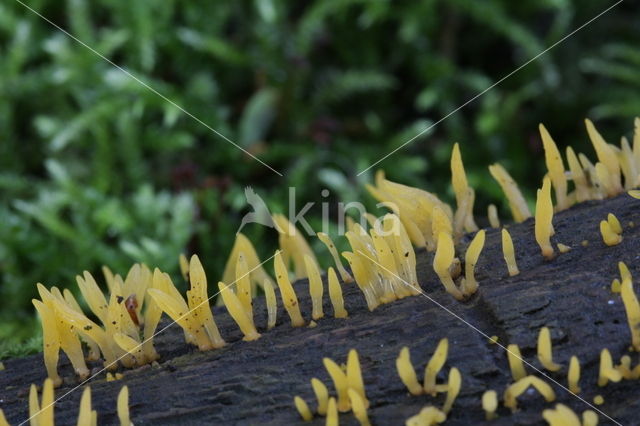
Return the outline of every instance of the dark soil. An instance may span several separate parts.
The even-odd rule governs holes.
[[[358,349],[370,407],[369,415],[373,425],[400,425],[426,405],[441,406],[445,397],[410,396],[396,373],[395,360],[401,348],[408,345],[420,380],[428,359],[441,338],[449,337],[449,357],[439,382],[443,381],[453,365],[461,371],[464,385],[446,424],[458,425],[481,424],[485,421],[480,400],[483,391],[494,388],[501,395],[511,380],[505,351],[462,320],[489,336],[498,335],[500,344],[518,343],[525,359],[541,369],[535,355],[538,330],[545,325],[551,329],[555,361],[563,365],[561,372],[547,374],[565,386],[569,357],[578,355],[582,368],[580,397],[591,403],[595,395],[601,394],[606,402],[598,408],[621,424],[637,424],[640,404],[638,381],[624,381],[601,388],[596,385],[600,350],[608,347],[616,363],[624,353],[632,356],[632,366],[639,362],[637,354],[629,352],[630,335],[621,298],[610,291],[610,282],[618,276],[617,261],[624,261],[634,275],[640,276],[639,264],[640,202],[625,195],[603,202],[586,202],[555,216],[553,241],[569,245],[573,250],[545,262],[534,239],[533,220],[509,227],[516,249],[520,274],[509,278],[502,255],[499,230],[490,228],[477,271],[481,289],[466,303],[457,302],[445,292],[431,268],[432,254],[418,253],[420,283],[426,295],[406,298],[369,312],[355,284],[344,287],[348,319],[323,318],[315,328],[292,328],[282,308],[278,314],[278,325],[255,342],[241,342],[241,334],[222,307],[213,312],[228,344],[225,348],[204,353],[186,345],[179,327],[172,327],[155,339],[161,358],[158,366],[123,371],[124,379],[106,383],[104,372],[91,381],[94,408],[98,411],[100,424],[116,424],[116,396],[122,385],[129,385],[132,420],[137,424],[173,424],[286,425],[303,423],[292,403],[294,394],[303,396],[313,408],[315,404],[309,379],[317,376],[332,390],[333,386],[322,364],[323,356],[344,363],[349,349]],[[24,358],[5,361],[6,370],[0,373],[0,405],[12,425],[28,419],[28,388],[31,383],[41,384],[46,375],[40,354]],[[502,406],[494,425],[525,425],[542,423],[541,410],[552,406],[534,392],[520,397],[519,411],[513,414]],[[66,396],[55,405],[56,425],[75,425],[82,388]],[[622,244],[606,248],[599,233],[599,222],[612,211],[624,226]],[[584,402],[553,383],[558,400],[579,412],[589,408]],[[77,385],[65,356],[61,357],[60,371],[67,381],[55,394],[60,397]],[[296,283],[303,314],[308,320],[311,312],[306,281]],[[256,323],[263,329],[267,321],[262,299],[255,301]],[[341,424],[358,424],[351,413],[341,415]],[[325,314],[332,314],[326,293]],[[316,417],[312,424],[324,425],[324,418]],[[600,414],[601,425],[612,423]]]

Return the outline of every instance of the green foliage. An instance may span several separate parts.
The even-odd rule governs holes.
[[[274,211],[287,212],[288,186],[296,187],[297,206],[317,202],[307,217],[312,225],[320,229],[320,202],[363,200],[376,213],[374,201],[363,192],[363,183],[371,181],[375,168],[357,177],[360,171],[438,121],[610,5],[600,0],[448,1],[333,0],[306,2],[263,0],[228,2],[37,0],[28,4],[136,77],[131,78],[14,1],[0,4],[0,261],[0,320],[12,331],[23,321],[30,334],[34,283],[75,287],[73,276],[85,269],[95,272],[106,263],[122,274],[134,260],[176,272],[178,252],[199,253],[213,281],[219,277],[245,207],[243,187],[251,184]],[[379,164],[392,179],[450,196],[448,159],[453,141],[459,141],[471,183],[478,189],[478,214],[501,196],[485,167],[500,160],[530,195],[539,184],[542,153],[536,130],[543,121],[561,146],[570,142],[591,155],[582,122],[585,115],[599,121],[605,137],[617,137],[631,128],[631,119],[640,111],[637,35],[632,7],[623,3]],[[286,176],[279,177],[141,84],[147,84]],[[271,254],[277,240],[270,230],[255,225],[245,228],[264,259]],[[0,337],[16,336],[11,341],[25,340],[25,334],[8,331]],[[319,195],[324,187],[332,192],[326,199]]]

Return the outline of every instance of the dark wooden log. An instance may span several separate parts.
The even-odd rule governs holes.
[[[122,385],[129,385],[132,420],[137,424],[253,424],[280,425],[303,424],[293,405],[293,395],[301,395],[313,409],[315,404],[309,379],[319,377],[334,393],[332,383],[322,364],[323,356],[345,363],[348,350],[355,347],[359,353],[370,407],[369,415],[374,425],[398,425],[427,405],[443,406],[444,396],[410,396],[396,373],[395,360],[402,346],[408,346],[420,380],[427,362],[441,337],[450,339],[449,358],[439,380],[443,383],[451,366],[460,369],[464,384],[446,423],[456,425],[481,424],[485,421],[480,400],[483,391],[494,388],[500,397],[511,380],[505,350],[484,337],[497,335],[501,344],[518,343],[525,359],[542,370],[535,353],[539,329],[545,325],[551,329],[555,360],[564,366],[559,373],[544,373],[565,387],[569,357],[578,355],[582,368],[579,399],[548,379],[557,395],[556,403],[547,403],[536,393],[522,396],[516,414],[500,405],[495,425],[525,425],[542,423],[542,410],[561,402],[582,413],[598,394],[606,401],[596,408],[622,424],[638,423],[640,381],[624,381],[601,387],[596,386],[600,351],[608,347],[617,363],[622,355],[632,355],[632,365],[638,364],[638,354],[629,352],[630,334],[621,297],[610,292],[610,282],[618,276],[617,261],[624,261],[634,275],[640,276],[638,227],[630,224],[633,220],[640,226],[639,202],[624,194],[609,201],[584,203],[556,215],[554,242],[568,245],[573,249],[545,262],[534,239],[533,220],[508,227],[515,244],[520,274],[509,278],[502,255],[499,229],[487,229],[487,242],[476,270],[481,289],[468,301],[461,304],[445,293],[431,267],[432,254],[419,252],[419,279],[425,295],[405,298],[369,312],[356,284],[344,286],[348,319],[331,319],[332,310],[325,292],[325,316],[315,327],[291,328],[283,308],[279,310],[277,327],[266,332],[266,314],[262,298],[255,301],[256,320],[263,337],[255,342],[242,342],[240,332],[223,309],[215,308],[216,319],[228,344],[225,348],[204,353],[186,345],[177,325],[156,337],[157,348],[162,357],[158,365],[123,371],[124,379],[107,383],[103,372],[91,381],[94,408],[98,411],[100,424],[116,424],[116,396]],[[46,376],[40,354],[24,358],[5,361],[6,370],[0,373],[0,405],[12,425],[28,419],[28,388],[31,383],[41,384]],[[64,355],[59,369],[67,382],[55,392],[61,399],[55,407],[57,425],[75,424],[82,387],[74,390],[77,383]],[[597,227],[610,211],[618,217],[624,228],[622,244],[605,247]],[[304,316],[309,319],[311,310],[306,281],[299,281],[295,284]],[[358,424],[351,413],[341,415],[341,424]],[[600,425],[613,423],[600,413]],[[462,251],[472,236],[466,236],[459,247]],[[324,418],[315,417],[313,425],[324,425]],[[529,366],[527,372],[539,375]]]

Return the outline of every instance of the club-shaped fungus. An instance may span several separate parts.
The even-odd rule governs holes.
[[[332,304],[335,318],[348,318],[348,313],[344,307],[344,301],[342,291],[337,275],[335,271],[331,266],[327,272],[328,282],[328,286],[330,299]]]
[[[372,285],[372,280],[369,272],[363,263],[362,259],[368,260],[361,255],[350,252],[343,252],[342,255],[350,264],[355,281],[365,298],[369,310],[372,311],[378,307],[380,303]]]
[[[609,224],[612,231],[618,234],[622,234],[622,227],[619,221],[615,215],[611,213],[610,212],[607,216],[607,221]]]
[[[560,253],[566,253],[570,251],[571,249],[571,247],[561,243],[559,243],[558,242],[557,247]]]
[[[512,377],[515,382],[527,376],[520,350],[517,344],[509,344],[507,348],[508,361]]]
[[[306,272],[309,283],[309,291],[312,302],[312,316],[313,320],[318,320],[324,316],[323,309],[323,292],[324,292],[322,280],[317,265],[309,256],[305,255],[304,259],[306,267]]]
[[[339,426],[339,417],[336,400],[334,397],[330,397],[327,406],[326,422],[325,423],[326,426]]]
[[[206,333],[211,343],[211,347],[215,348],[219,348],[225,345],[225,341],[222,338],[213,317],[211,309],[208,302],[207,279],[202,265],[197,255],[193,255],[190,260],[189,276],[190,282],[190,290],[187,291],[187,298],[189,302],[189,307],[195,320]]]
[[[580,374],[580,365],[579,360],[576,356],[572,356],[570,360],[568,372],[568,387],[571,392],[575,394],[579,394],[581,390],[579,386]]]
[[[141,344],[128,335],[121,333],[116,333],[112,336],[115,342],[121,349],[132,357],[134,361],[134,365],[141,365],[145,364],[145,360]]]
[[[516,183],[506,170],[499,164],[495,164],[488,167],[491,174],[501,187],[507,198],[514,220],[518,223],[522,222],[532,216],[525,200]]]
[[[559,210],[563,210],[569,207],[569,202],[567,198],[567,182],[564,165],[559,151],[556,144],[543,124],[539,124],[539,129],[545,153],[545,160],[551,181],[553,185]]]
[[[613,231],[608,221],[602,220],[600,223],[600,230],[604,243],[608,246],[613,246],[619,244],[622,240],[622,236]]]
[[[94,410],[92,410],[91,397],[91,390],[88,385],[83,392],[81,397],[78,417],[77,426],[97,426],[97,412]]]
[[[344,283],[348,283],[353,282],[353,277],[349,273],[344,267],[341,261],[335,245],[328,234],[322,232],[318,232],[317,235],[321,242],[326,246],[330,253],[334,261],[336,268],[340,274],[341,278]]]
[[[241,330],[244,335],[243,341],[251,341],[259,339],[261,335],[257,331],[255,327],[252,315],[245,310],[239,298],[230,287],[221,282],[218,283],[219,292],[229,313]]]
[[[294,399],[294,403],[297,410],[304,421],[310,421],[313,419],[313,415],[307,404],[304,399],[303,399],[299,396],[295,396]]]
[[[631,380],[636,378],[635,373],[631,367],[631,358],[629,355],[625,355],[620,358],[620,364],[615,367],[619,371],[622,376],[622,378],[627,380]]]
[[[596,412],[591,410],[585,410],[582,414],[582,425],[580,426],[597,426],[599,421],[599,418]]]
[[[460,373],[457,368],[453,367],[449,372],[447,387],[447,393],[445,401],[443,406],[442,411],[447,414],[449,413],[459,393],[461,388],[462,378]]]
[[[346,369],[346,373],[348,385],[349,389],[353,389],[359,394],[364,405],[368,408],[369,403],[366,397],[364,386],[358,354],[355,349],[351,349],[348,354]]]
[[[312,388],[316,397],[317,401],[317,413],[320,415],[326,415],[327,413],[329,396],[327,388],[322,381],[316,378],[312,378],[311,381]]]
[[[443,423],[447,418],[446,414],[437,408],[432,406],[429,406],[422,409],[417,415],[413,416],[406,420],[405,426],[431,426]]]
[[[514,247],[512,239],[507,229],[503,228],[501,232],[502,242],[502,247],[504,259],[507,265],[509,275],[514,276],[519,274],[519,270],[517,266]]]
[[[489,222],[491,227],[494,228],[500,228],[500,222],[498,214],[497,207],[493,204],[489,204],[487,212]]]
[[[598,386],[602,387],[607,385],[609,381],[615,382],[619,382],[622,378],[621,373],[614,367],[611,355],[608,349],[604,348],[601,352],[600,356],[600,360],[598,380]]]
[[[553,206],[551,198],[551,183],[549,178],[544,178],[542,189],[537,190],[537,195],[535,215],[535,238],[542,251],[542,255],[548,260],[553,258],[554,252],[553,246],[551,245],[550,238],[552,231]]]
[[[615,195],[623,191],[620,176],[620,164],[615,152],[611,145],[608,144],[596,129],[592,122],[588,119],[585,119],[585,122],[588,134],[596,152],[598,159],[606,168],[610,177],[613,192],[609,195],[611,196]]]
[[[435,396],[439,390],[436,381],[437,375],[444,365],[446,361],[448,353],[448,339],[443,337],[439,342],[434,353],[430,359],[425,369],[423,386],[426,393],[432,396]]]
[[[544,368],[550,371],[554,372],[560,370],[561,366],[553,361],[552,352],[552,344],[551,340],[550,331],[547,327],[542,327],[539,333],[537,345],[537,353],[538,359]]]
[[[129,426],[133,424],[130,419],[129,404],[129,393],[128,388],[125,384],[122,388],[118,395],[117,400],[117,412],[120,423],[120,426]]]
[[[438,237],[438,243],[433,262],[433,267],[440,280],[444,286],[447,292],[453,296],[458,300],[462,300],[464,297],[462,292],[458,289],[453,280],[449,269],[455,257],[455,250],[453,241],[450,234],[442,231]]]
[[[549,385],[538,377],[529,375],[523,378],[510,385],[504,392],[504,405],[509,408],[514,412],[517,410],[517,398],[521,395],[532,385],[544,398],[547,402],[551,402],[555,400],[555,393],[550,385]]]
[[[469,245],[465,254],[465,276],[462,281],[462,291],[465,296],[473,295],[478,289],[478,284],[474,274],[475,267],[485,242],[485,230],[479,230]]]
[[[410,358],[410,352],[408,347],[403,347],[396,361],[396,365],[397,371],[403,383],[412,395],[421,395],[424,390],[422,385],[418,381],[416,373]]]
[[[283,303],[291,321],[292,327],[301,327],[305,325],[305,322],[301,314],[297,297],[293,287],[289,279],[288,272],[282,258],[281,252],[277,251],[274,257],[274,267],[277,281]]]
[[[39,314],[41,319],[43,334],[43,357],[48,376],[53,382],[56,387],[62,385],[62,380],[57,371],[57,366],[59,358],[60,340],[57,328],[55,316],[52,310],[39,300],[33,299],[32,302]]]
[[[306,278],[306,269],[304,261],[305,255],[308,255],[317,266],[318,262],[308,243],[301,232],[296,229],[295,225],[288,221],[286,217],[280,214],[274,214],[273,220],[279,233],[279,244],[282,252],[283,264],[288,267],[289,263],[293,262],[296,279]]]
[[[351,407],[348,394],[349,383],[345,372],[332,360],[328,358],[323,358],[323,364],[331,377],[337,394],[337,407],[339,412],[348,412]]]
[[[277,301],[274,287],[270,280],[265,280],[263,283],[263,288],[264,290],[268,316],[267,321],[267,329],[271,329],[275,326],[277,317]]]
[[[452,153],[450,163],[452,178],[452,184],[456,198],[458,210],[464,212],[460,215],[457,212],[456,215],[464,218],[462,222],[463,228],[466,232],[474,232],[478,229],[473,217],[473,189],[469,187],[458,143],[455,142]],[[462,232],[462,229],[457,230]]]
[[[252,294],[250,274],[244,254],[240,253],[237,259],[235,271],[236,272],[235,283],[236,295],[242,305],[243,309],[249,317],[253,318]]]
[[[555,409],[545,409],[542,414],[543,417],[547,422],[550,426],[582,426],[580,419],[570,408],[562,404],[556,404]]]
[[[488,390],[483,393],[482,398],[482,407],[485,412],[485,416],[486,420],[491,420],[496,418],[496,412],[498,404],[497,393],[495,390]]]
[[[367,413],[367,405],[358,392],[351,388],[348,389],[348,394],[353,413],[356,418],[361,426],[371,426]]]
[[[569,145],[566,149],[567,162],[569,167],[570,175],[575,187],[575,197],[577,202],[582,202],[591,199],[591,190],[587,180],[587,178],[573,149]]]
[[[52,379],[46,378],[43,384],[41,400],[38,399],[38,392],[35,384],[30,385],[29,400],[29,416],[31,425],[44,426],[54,426],[54,385]],[[0,411],[0,425],[3,424],[2,419],[8,425]]]
[[[596,405],[602,405],[604,402],[604,398],[601,396],[603,395],[595,395],[593,399],[593,403]]]
[[[626,193],[632,197],[638,199],[640,199],[640,190],[631,190]]]
[[[10,426],[6,418],[2,409],[0,409],[0,426]]]
[[[223,275],[222,281],[227,284],[231,284],[235,282],[236,276],[236,266],[238,258],[241,253],[245,259],[247,267],[250,272],[250,277],[252,284],[252,296],[256,293],[254,291],[257,286],[261,286],[266,280],[275,286],[275,284],[264,268],[263,264],[260,260],[253,245],[243,233],[238,233],[233,247],[226,263]]]
[[[186,281],[188,281],[189,266],[189,262],[186,256],[182,253],[180,253],[179,256],[179,267],[182,278]]]
[[[625,309],[632,340],[632,345],[635,350],[640,352],[640,305],[634,291],[631,279],[630,278],[624,280],[621,285],[621,296]]]

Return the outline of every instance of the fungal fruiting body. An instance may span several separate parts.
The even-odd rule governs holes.
[[[439,341],[437,348],[430,359],[425,369],[424,379],[424,383],[423,385],[425,393],[435,396],[439,390],[439,389],[436,383],[436,379],[437,375],[444,365],[446,361],[448,353],[448,338],[444,338]]]
[[[313,419],[313,415],[307,404],[301,397],[295,395],[294,399],[294,403],[296,407],[296,408],[304,421],[310,421]]]
[[[443,423],[447,417],[445,413],[437,408],[432,406],[429,406],[422,409],[418,414],[407,419],[405,425],[408,426],[431,426]]]
[[[539,333],[538,339],[537,350],[538,359],[545,369],[554,372],[560,370],[561,365],[553,362],[552,353],[552,345],[550,333],[549,329],[543,326]]]
[[[591,140],[599,160],[606,168],[611,180],[611,189],[608,195],[613,196],[623,191],[620,178],[620,165],[615,152],[611,145],[608,144],[596,129],[592,122],[588,118],[585,121],[589,137]]]
[[[622,378],[621,373],[616,369],[614,367],[611,355],[608,349],[606,348],[601,351],[599,373],[598,380],[598,387],[606,386],[609,381],[615,382],[619,382]]]
[[[235,271],[236,271],[235,285],[236,291],[235,293],[248,317],[253,318],[252,293],[250,275],[247,263],[244,254],[240,253],[237,259]]]
[[[77,425],[80,426],[97,426],[97,412],[94,410],[92,410],[91,397],[91,390],[88,385],[83,392],[81,397]]]
[[[502,246],[503,254],[508,270],[510,276],[514,276],[519,274],[519,270],[517,266],[514,247],[512,239],[509,233],[506,228],[503,228],[501,232],[502,242]]]
[[[57,371],[57,366],[59,358],[60,339],[57,329],[56,320],[52,310],[39,300],[33,299],[32,301],[40,316],[43,333],[43,357],[48,376],[53,382],[56,387],[62,385],[62,380]]]
[[[576,356],[572,356],[570,360],[568,374],[568,386],[569,390],[575,394],[579,394],[581,390],[579,386],[580,374],[580,366],[578,358]]]
[[[248,341],[257,340],[260,336],[255,327],[252,316],[246,310],[239,298],[230,287],[221,282],[218,283],[219,292],[229,313],[241,330],[244,335],[243,340]]]
[[[405,385],[411,394],[416,395],[422,394],[424,390],[422,385],[418,382],[414,367],[411,362],[409,348],[407,347],[403,347],[396,361],[396,366],[398,374]]]
[[[317,234],[318,237],[328,249],[334,261],[336,267],[341,277],[343,282],[348,283],[353,282],[353,277],[349,273],[344,267],[341,261],[334,243],[331,239],[328,234],[321,232]]]
[[[351,349],[348,354],[346,372],[348,385],[349,389],[356,391],[359,395],[363,404],[367,407],[370,405],[366,397],[361,371],[359,359],[357,351],[355,349]]]
[[[0,409],[0,426],[10,426],[6,418],[2,409]]]
[[[306,254],[304,258],[307,276],[309,281],[309,290],[312,302],[312,319],[317,320],[324,316],[322,303],[323,291],[323,285],[319,270],[316,264],[311,257]]]
[[[41,400],[38,399],[38,392],[35,384],[30,385],[29,400],[29,416],[31,425],[44,426],[54,426],[54,385],[52,379],[46,378],[43,384]],[[2,424],[4,418],[4,423],[8,425],[1,412],[0,413],[0,424]]]
[[[537,195],[535,215],[535,234],[536,240],[541,249],[543,256],[547,259],[552,259],[554,254],[554,250],[551,244],[550,239],[552,229],[553,207],[551,197],[551,184],[549,178],[544,178],[542,189],[537,190]]]
[[[488,205],[488,212],[487,214],[490,225],[493,228],[500,228],[500,221],[498,215],[497,207],[493,204]]]
[[[329,401],[328,390],[326,386],[325,386],[323,382],[316,378],[312,378],[311,383],[313,390],[317,400],[317,413],[320,415],[326,415],[328,408],[328,399]]]
[[[127,386],[123,386],[121,390],[118,395],[117,402],[117,412],[120,423],[120,426],[128,426],[132,425],[130,420],[129,405],[129,394]]]
[[[531,214],[525,200],[516,183],[506,170],[501,165],[497,163],[488,167],[491,174],[501,187],[507,198],[514,220],[519,223],[531,217]]]
[[[317,260],[307,241],[291,222],[288,221],[286,217],[280,214],[275,214],[272,218],[279,233],[279,242],[283,263],[287,268],[289,263],[293,262],[296,279],[306,278],[306,268],[304,260],[304,256],[309,256],[316,265],[318,265]]]
[[[206,334],[209,340],[212,348],[219,348],[225,345],[225,341],[222,338],[213,317],[213,314],[209,305],[208,300],[209,300],[207,286],[207,281],[204,269],[197,255],[193,255],[190,260],[189,276],[190,282],[190,290],[187,291],[187,299],[189,303],[190,312],[192,312],[195,321]]]
[[[373,280],[372,279],[369,272],[361,260],[365,257],[362,255],[357,255],[351,252],[343,252],[342,255],[350,264],[354,278],[359,288],[362,292],[365,298],[369,310],[372,311],[379,306],[380,303],[372,285]]]
[[[348,389],[348,394],[350,402],[354,415],[358,421],[361,426],[370,426],[371,424],[368,418],[367,411],[367,404],[358,392],[351,388]]]
[[[453,241],[450,234],[442,231],[438,237],[438,243],[433,262],[433,267],[440,280],[444,286],[447,292],[453,296],[458,300],[462,300],[464,297],[462,292],[458,289],[453,280],[449,269],[453,262],[455,255],[455,250]]]
[[[504,397],[504,405],[514,411],[517,409],[517,397],[521,395],[532,385],[544,398],[547,402],[551,402],[555,400],[555,394],[552,388],[545,382],[539,378],[534,376],[527,376],[512,384],[505,390]]]
[[[625,309],[632,340],[632,346],[636,351],[640,352],[640,305],[634,291],[632,282],[630,278],[623,280],[621,287],[621,296]]]
[[[468,247],[465,256],[465,276],[462,281],[462,292],[464,296],[469,296],[475,293],[478,288],[478,284],[474,274],[475,267],[485,242],[485,230],[481,230],[476,233],[474,238]]]
[[[247,267],[250,272],[249,276],[251,281],[252,295],[254,292],[254,288],[258,286],[262,286],[265,281],[275,285],[272,279],[264,269],[263,264],[260,260],[254,247],[247,237],[241,233],[238,233],[230,254],[226,263],[221,281],[226,284],[230,284],[234,283],[237,277],[237,263],[241,253],[244,258]]]
[[[334,397],[330,397],[328,402],[326,420],[325,426],[339,426],[339,417],[336,400]]]
[[[348,318],[348,313],[344,307],[344,301],[341,287],[338,278],[334,269],[330,267],[327,272],[329,293],[330,298],[333,308],[335,318]]]
[[[449,413],[452,407],[455,400],[460,392],[462,379],[460,372],[457,368],[453,367],[449,373],[447,387],[447,393],[445,402],[443,406],[442,411],[447,414]]]
[[[485,416],[486,420],[493,420],[496,416],[495,412],[497,408],[498,404],[497,393],[495,390],[488,390],[483,393],[482,398],[482,407],[485,412]]]
[[[514,344],[509,344],[507,348],[508,360],[513,380],[517,381],[527,376],[526,371],[524,367],[523,360],[518,345]]]
[[[542,414],[544,419],[551,426],[583,426],[581,422],[579,417],[568,407],[562,404],[556,404],[555,409],[545,409]]]
[[[592,198],[591,191],[587,178],[573,149],[569,145],[566,149],[567,162],[569,167],[570,175],[575,187],[575,197],[577,202],[583,202]]]
[[[458,143],[455,142],[452,153],[450,163],[452,178],[452,184],[456,198],[458,210],[456,217],[461,217],[455,233],[469,232],[473,232],[478,229],[473,217],[473,208],[474,200],[473,189],[469,187]]]
[[[539,124],[539,129],[545,153],[545,160],[551,181],[553,185],[559,210],[563,210],[569,207],[569,203],[567,197],[567,182],[564,165],[559,151],[556,144],[543,124]]]
[[[274,266],[278,285],[283,303],[291,321],[292,327],[300,327],[305,325],[305,321],[302,317],[296,294],[290,281],[288,276],[288,272],[282,259],[280,250],[274,255]]]
[[[600,223],[600,230],[604,243],[608,246],[613,246],[619,244],[622,240],[622,236],[614,231],[611,227],[610,223],[603,219]]]
[[[615,215],[611,213],[610,212],[607,216],[607,222],[608,222],[611,229],[611,230],[617,234],[621,235],[623,230],[621,225],[619,221]]]
[[[332,360],[328,358],[324,358],[323,363],[334,383],[338,399],[337,400],[337,407],[338,411],[343,412],[349,411],[351,407],[348,392],[348,381],[347,376],[337,364]]]

